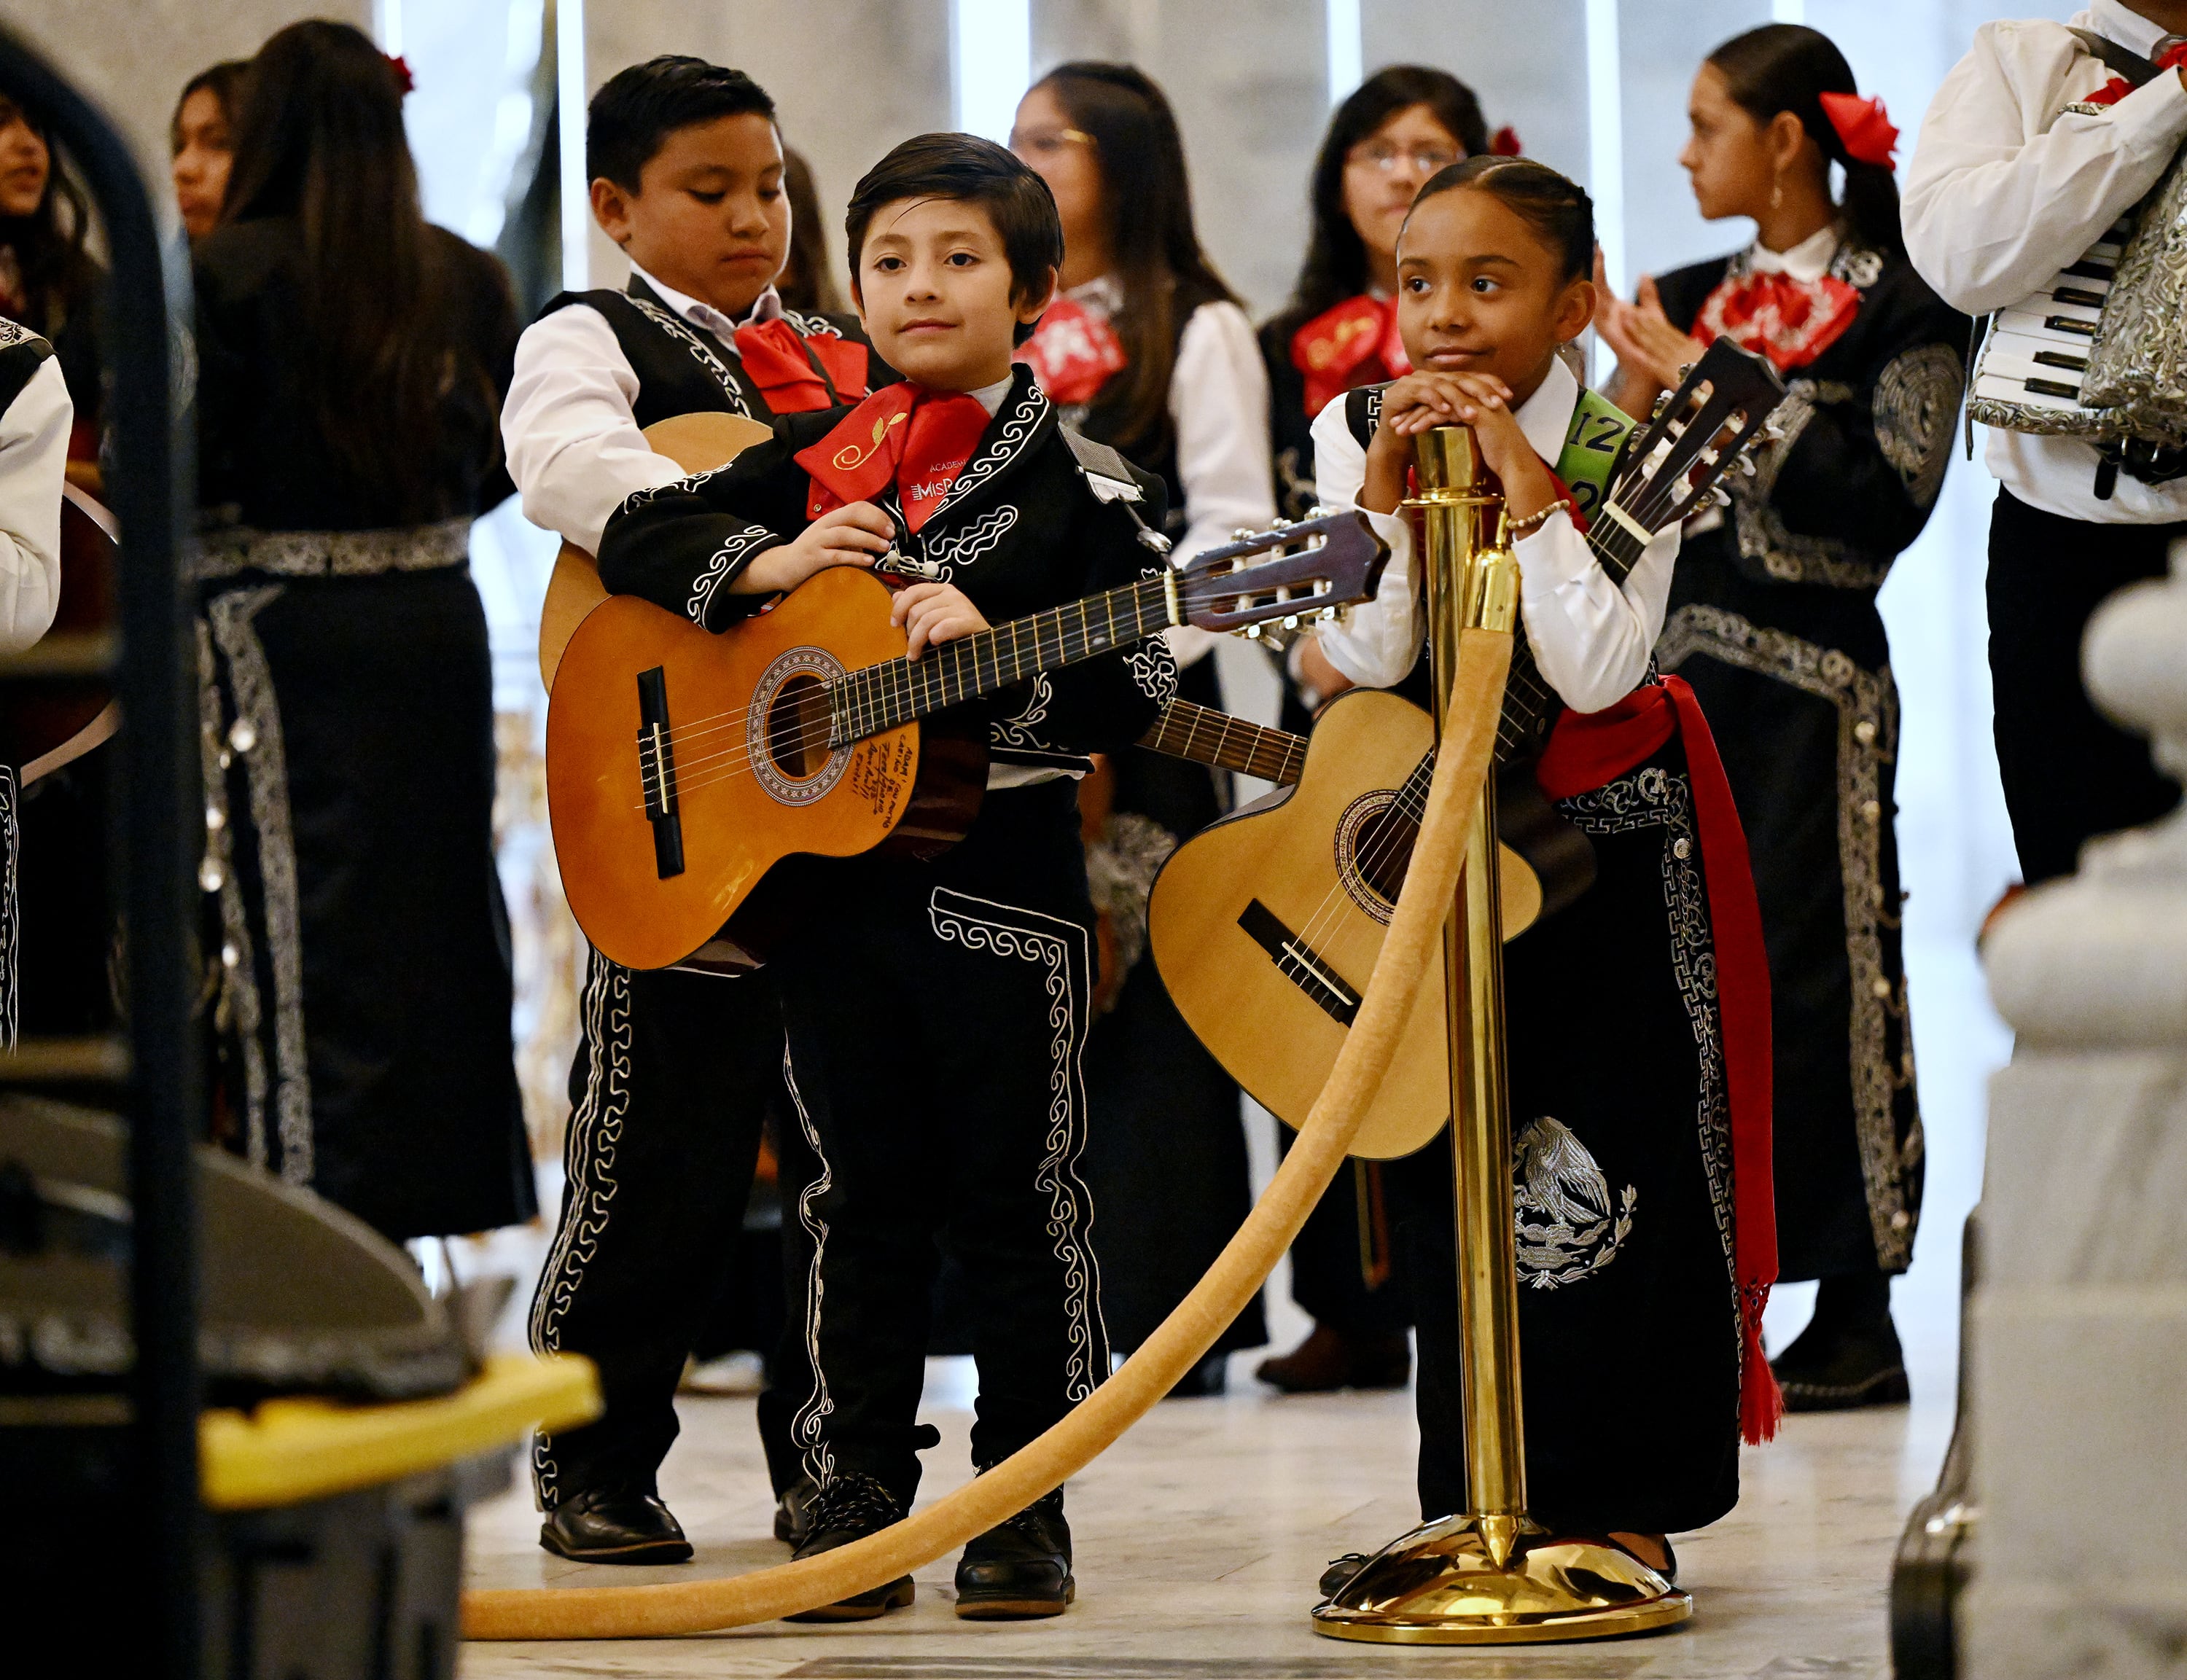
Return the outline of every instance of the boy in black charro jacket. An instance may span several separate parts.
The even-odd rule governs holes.
[[[1086,1192],[1076,1170],[1085,1126],[1079,1065],[1093,976],[1090,921],[1071,779],[1142,733],[1175,689],[1174,666],[1159,639],[1043,675],[988,702],[989,791],[969,838],[932,865],[874,855],[824,866],[806,898],[810,918],[771,967],[784,1001],[792,1103],[823,1171],[797,1209],[813,1247],[803,1323],[815,1378],[791,1427],[819,1491],[802,1556],[833,1548],[898,1520],[909,1507],[931,1433],[915,1424],[938,1236],[962,1261],[972,1297],[981,1385],[972,1451],[982,1468],[1009,1455],[1082,1399],[1109,1370]],[[774,436],[721,471],[633,496],[609,523],[599,553],[604,580],[720,631],[828,565],[868,564],[892,547],[926,580],[900,591],[892,608],[916,657],[925,647],[1134,580],[1160,565],[1140,535],[1162,521],[1160,485],[1110,459],[1099,500],[1073,441],[1012,350],[1052,295],[1061,235],[1048,188],[1000,147],[962,135],[928,135],[900,145],[858,184],[846,223],[855,290],[875,349],[908,380],[852,408],[780,417]],[[959,1615],[975,1617],[1056,1615],[1074,1595],[1060,1491],[970,1545],[958,1570]],[[873,1616],[911,1600],[909,1577],[813,1614],[830,1620]]]

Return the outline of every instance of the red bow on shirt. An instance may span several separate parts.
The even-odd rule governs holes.
[[[940,504],[975,451],[990,417],[977,399],[962,393],[936,392],[905,382],[885,387],[859,404],[821,440],[795,456],[812,480],[807,517],[815,518],[835,507],[877,498],[891,481],[897,486],[907,525],[916,533]]]
[[[802,337],[788,320],[779,318],[736,327],[733,338],[746,373],[760,389],[772,413],[816,412],[866,397],[867,357],[864,347],[835,335]]]
[[[1127,357],[1118,335],[1106,320],[1071,298],[1057,297],[1044,313],[1034,334],[1017,350],[1015,359],[1029,364],[1043,392],[1054,402],[1069,406],[1091,403],[1110,377],[1127,366]]]
[[[1788,273],[1751,272],[1728,274],[1702,304],[1691,331],[1705,346],[1722,335],[1746,349],[1764,354],[1781,373],[1812,362],[1850,326],[1860,306],[1860,293],[1852,284],[1827,273],[1813,281],[1800,281]]]
[[[1307,322],[1294,334],[1290,347],[1291,361],[1305,378],[1305,407],[1310,419],[1350,389],[1398,377],[1412,370],[1397,329],[1396,301],[1363,295],[1346,301]]]
[[[2114,76],[2100,88],[2077,103],[2103,106],[2113,105],[2135,89],[2124,77]],[[2153,61],[2160,70],[2175,70],[2187,65],[2187,42],[2182,42],[2169,48]]]

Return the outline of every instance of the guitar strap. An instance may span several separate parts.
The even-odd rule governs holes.
[[[1167,538],[1148,525],[1138,511],[1144,497],[1127,461],[1114,447],[1087,437],[1072,427],[1063,424],[1058,427],[1071,452],[1077,469],[1098,503],[1122,504],[1137,528],[1137,541],[1155,553],[1167,556],[1171,547]]]

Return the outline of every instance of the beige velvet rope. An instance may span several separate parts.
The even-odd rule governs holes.
[[[1464,851],[1491,756],[1513,639],[1507,632],[1465,632],[1448,723],[1414,855],[1386,939],[1357,1015],[1324,1087],[1267,1191],[1199,1284],[1126,1363],[1062,1420],[1005,1462],[885,1531],[818,1556],[734,1576],[638,1587],[467,1592],[463,1601],[464,1634],[471,1639],[537,1640],[660,1637],[713,1631],[771,1621],[867,1591],[934,1561],[1056,1488],[1116,1440],[1194,1367],[1265,1280],[1334,1177],[1388,1069],[1452,903]]]

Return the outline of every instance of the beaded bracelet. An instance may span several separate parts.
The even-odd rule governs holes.
[[[1561,509],[1568,508],[1571,505],[1567,498],[1560,498],[1548,504],[1535,513],[1523,518],[1506,520],[1506,535],[1515,538],[1529,534],[1544,524],[1548,519]]]

